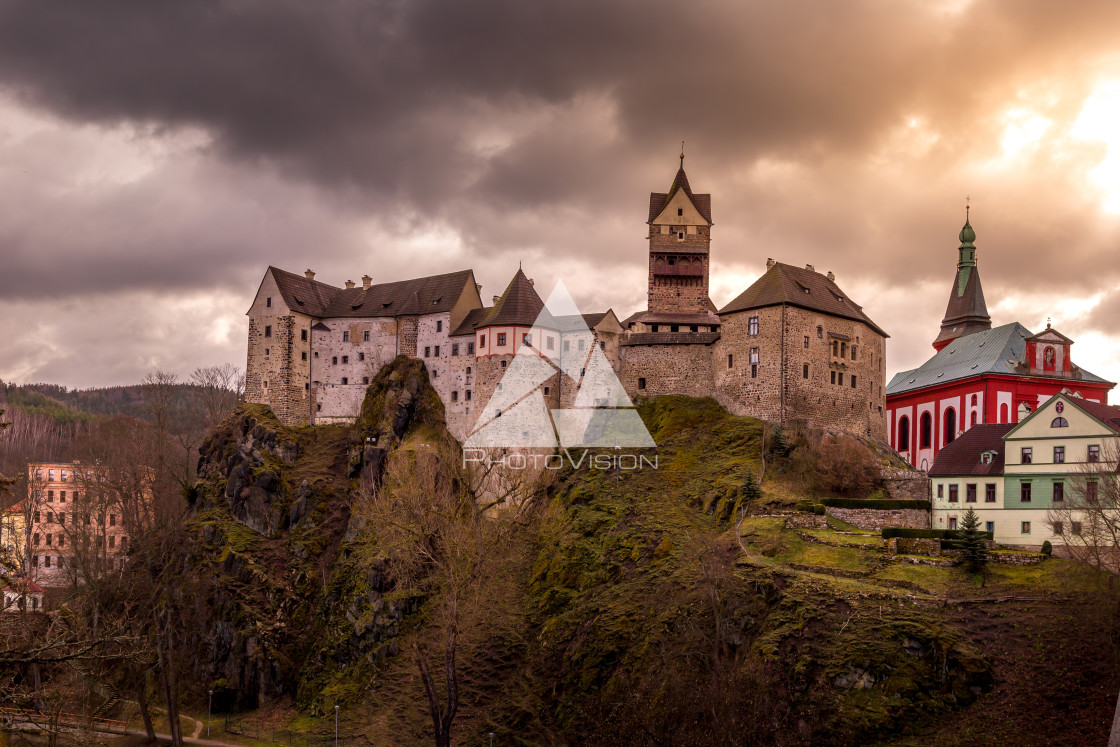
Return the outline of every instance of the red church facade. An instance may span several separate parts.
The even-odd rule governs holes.
[[[916,369],[896,374],[887,387],[888,443],[916,468],[927,470],[941,449],[973,425],[984,423],[1016,423],[1052,396],[1063,391],[1093,401],[1107,404],[1108,392],[1116,385],[1073,365],[1069,349],[1074,342],[1050,327],[1035,335],[1017,322],[992,329],[987,311],[976,265],[973,231],[967,220],[960,234],[961,244],[957,273],[941,330],[934,343],[935,355]]]

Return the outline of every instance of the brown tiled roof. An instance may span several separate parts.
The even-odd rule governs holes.
[[[782,304],[787,304],[865,323],[885,337],[890,337],[862,311],[862,307],[856,304],[832,281],[825,276],[812,270],[775,262],[762,277],[718,312],[720,315]]]
[[[691,190],[682,164],[675,177],[668,193],[650,193],[649,217],[647,223],[653,221],[661,212],[669,200],[678,189],[683,189],[699,212],[708,222],[712,224],[711,211],[711,194],[694,194]]]
[[[476,329],[480,324],[492,311],[492,307],[484,307],[471,310],[455,330],[451,331],[451,336],[473,335]]]
[[[710,345],[720,338],[720,333],[716,332],[697,333],[685,332],[648,332],[646,333],[633,333],[622,337],[619,344],[623,346],[694,344]]]
[[[342,289],[308,278],[304,275],[293,273],[271,266],[267,270],[272,273],[282,297],[289,308],[294,311],[314,316],[322,316],[326,308]]]
[[[959,475],[998,476],[1003,474],[1004,464],[1004,435],[1014,427],[1013,422],[1003,424],[979,424],[971,427],[939,452],[929,472],[929,476],[954,476]],[[991,462],[987,464],[982,463],[980,455],[987,451],[995,452]]]
[[[504,292],[495,303],[486,318],[477,325],[478,327],[501,326],[523,326],[530,327],[536,324],[539,317],[543,326],[555,328],[555,324],[544,307],[544,303],[520,267]]]
[[[469,283],[474,283],[473,270],[463,270],[457,272],[373,285],[368,289],[356,288],[339,290],[329,305],[321,315],[325,317],[395,317],[409,315],[420,315],[447,312],[457,303]]]
[[[984,330],[991,329],[991,319],[987,311],[978,269],[974,266],[958,267],[939,334],[935,339],[935,343],[953,339]]]
[[[1120,408],[1107,405],[1078,398],[1071,397],[1067,399],[1096,419],[1116,432],[1120,432]]]

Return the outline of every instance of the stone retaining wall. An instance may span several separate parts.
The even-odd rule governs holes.
[[[821,515],[803,513],[789,515],[786,520],[786,528],[813,529],[827,529],[827,516]]]
[[[930,496],[930,480],[925,473],[913,470],[894,468],[882,468],[880,474],[881,483],[892,498],[905,499],[928,500]]]
[[[930,529],[930,511],[923,509],[853,509],[833,507],[826,507],[826,513],[835,518],[865,530],[878,531],[886,527],[899,527],[921,529]]]

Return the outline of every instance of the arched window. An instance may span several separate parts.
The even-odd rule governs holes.
[[[902,416],[899,421],[897,442],[898,446],[898,451],[903,452],[909,450],[910,446],[909,442],[910,436],[910,422],[908,416]]]
[[[929,412],[922,413],[920,421],[920,448],[929,448],[932,443],[932,418]]]
[[[977,422],[977,415],[976,411],[972,411],[970,418],[970,427],[976,426]]]
[[[973,394],[972,393],[970,402],[972,406],[976,406],[978,402],[978,396],[977,394]]]
[[[1008,406],[1005,404],[1001,404],[999,410],[999,423],[1005,423],[1009,422],[1008,417]]]
[[[945,444],[949,444],[955,439],[956,433],[956,414],[955,409],[950,408],[945,411],[944,418],[944,422]]]
[[[1057,417],[1052,421],[1051,426],[1053,428],[1061,428],[1068,427],[1068,422],[1065,418],[1061,417]]]

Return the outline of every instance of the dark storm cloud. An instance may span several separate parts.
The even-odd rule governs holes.
[[[468,3],[391,0],[258,0],[155,3],[145,0],[0,0],[0,93],[71,126],[79,144],[33,143],[0,153],[26,162],[0,172],[1,295],[30,299],[95,292],[224,290],[249,296],[267,263],[298,270],[311,263],[332,283],[367,270],[380,278],[473,265],[487,284],[486,297],[507,281],[510,262],[560,256],[606,272],[635,274],[634,289],[590,287],[578,300],[616,306],[641,296],[646,193],[669,186],[679,140],[687,139],[692,186],[715,196],[714,268],[749,281],[767,256],[834,269],[846,283],[884,291],[860,300],[874,317],[891,317],[899,350],[922,348],[899,339],[935,329],[937,319],[908,318],[891,290],[951,276],[964,192],[976,197],[974,217],[989,300],[1042,287],[1080,294],[1120,279],[1105,250],[1119,239],[1117,223],[1104,221],[1083,176],[1099,152],[1024,155],[1016,169],[995,165],[1006,125],[1002,112],[1026,101],[1059,130],[1075,116],[1102,58],[1114,51],[1120,4],[1008,0],[965,2],[617,2],[484,0]],[[68,183],[67,166],[84,162],[80,134],[91,126],[110,133],[130,130],[136,143],[192,142],[152,158],[148,172],[89,188]],[[410,237],[434,232],[458,247],[449,258]],[[1064,272],[1051,271],[1059,253]]]

